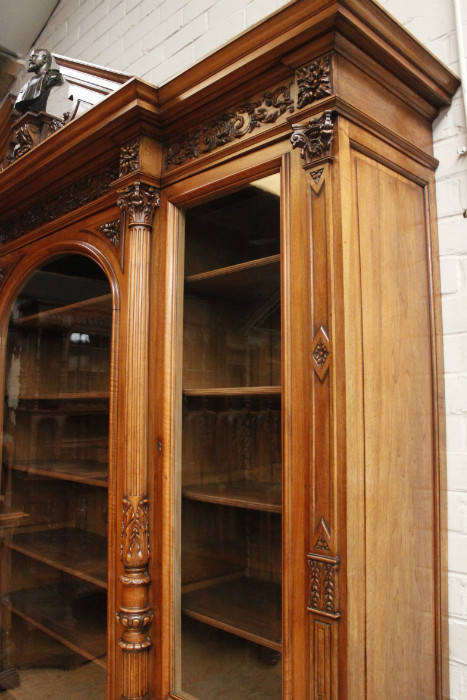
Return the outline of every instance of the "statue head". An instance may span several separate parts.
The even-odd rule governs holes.
[[[33,72],[37,74],[47,72],[50,68],[52,61],[52,56],[50,52],[46,49],[39,48],[37,49],[33,49],[29,57],[28,66],[28,72]]]

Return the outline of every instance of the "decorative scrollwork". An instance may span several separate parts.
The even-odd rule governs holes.
[[[98,229],[118,250],[120,246],[120,233],[121,223],[120,219],[118,219],[113,221],[105,223],[99,226]]]
[[[247,101],[238,107],[235,111],[222,114],[203,125],[201,129],[185,135],[180,139],[169,146],[165,165],[178,165],[212,151],[217,148],[242,137],[264,124],[272,123],[285,113],[294,111],[294,104],[290,94],[290,85],[280,87],[264,93],[261,99],[254,101]]]
[[[126,496],[123,500],[121,558],[125,567],[141,569],[146,566],[149,558],[149,528],[148,497],[140,497]]]
[[[305,166],[308,166],[314,159],[328,156],[331,146],[333,138],[333,131],[332,112],[329,109],[320,116],[310,120],[307,125],[296,124],[292,125],[293,133],[291,137],[292,148],[300,147],[300,156],[305,160]]]
[[[327,55],[297,70],[296,73],[298,89],[298,107],[301,108],[319,99],[331,94],[332,90],[330,76],[330,61]]]
[[[131,172],[138,170],[140,166],[139,154],[140,150],[140,141],[138,137],[121,147],[120,156],[119,176],[121,177]]]
[[[117,203],[120,208],[128,213],[130,225],[142,225],[151,227],[155,210],[160,204],[160,194],[157,189],[147,184],[139,182],[135,182],[121,193]]]
[[[310,571],[310,601],[307,609],[311,612],[318,613],[336,619],[340,617],[337,602],[337,594],[338,580],[337,576],[339,568],[339,557],[333,557],[325,555],[315,554],[308,554],[308,560]]]

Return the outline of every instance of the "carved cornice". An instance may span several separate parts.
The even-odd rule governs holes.
[[[123,498],[122,509],[122,531],[121,556],[122,562],[126,568],[133,568],[142,569],[147,565],[149,557],[149,528],[148,497],[127,496]]]
[[[140,151],[140,139],[137,138],[122,146],[120,153],[120,157],[119,176],[121,177],[139,169],[140,165],[139,153]]]
[[[160,204],[160,192],[155,188],[147,184],[139,182],[136,182],[126,188],[121,192],[117,203],[120,208],[128,214],[130,226],[137,225],[141,225],[151,227],[155,210]]]
[[[297,100],[298,108],[301,108],[312,103],[318,99],[328,96],[332,93],[330,58],[329,56],[324,56],[301,68],[296,71],[296,77],[298,88],[298,96]]]
[[[230,113],[225,113],[209,121],[198,130],[187,134],[169,146],[166,159],[166,166],[179,165],[187,161],[208,153],[226,144],[241,138],[262,125],[275,122],[280,116],[287,112],[294,113],[294,102],[291,96],[290,85],[283,85],[273,90],[265,92],[260,100],[252,101],[246,101]]]
[[[305,163],[305,167],[311,165],[315,159],[326,157],[330,156],[330,151],[333,138],[333,127],[332,114],[331,110],[326,110],[321,116],[311,119],[306,125],[298,124],[292,125],[293,133],[291,137],[292,148],[299,147],[301,156]]]
[[[310,599],[307,607],[308,611],[320,614],[334,619],[338,619],[341,613],[338,609],[338,585],[339,557],[334,557],[312,553],[307,555],[310,573]]]
[[[95,200],[110,190],[112,182],[118,178],[118,167],[115,163],[100,171],[89,175],[72,185],[52,194],[46,199],[21,212],[16,216],[0,222],[0,244],[5,244],[18,238],[28,232],[38,227],[72,211],[87,203]]]
[[[98,227],[98,231],[106,237],[118,250],[120,247],[120,235],[121,223],[120,219],[112,221],[103,224]]]

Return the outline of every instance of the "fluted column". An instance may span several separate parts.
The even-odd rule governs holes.
[[[140,182],[135,182],[120,193],[118,204],[127,215],[127,228],[125,246],[125,273],[127,278],[125,392],[124,406],[125,416],[125,459],[124,492],[122,507],[121,557],[123,569],[120,579],[122,583],[122,602],[117,617],[123,629],[119,644],[123,654],[123,691],[120,700],[145,700],[149,699],[148,676],[148,659],[151,642],[147,628],[153,617],[148,600],[149,525],[147,487],[148,429],[148,363],[150,242],[154,212],[160,201],[158,189]]]

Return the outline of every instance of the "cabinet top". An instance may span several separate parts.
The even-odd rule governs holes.
[[[5,156],[0,174],[0,240],[5,244],[5,226],[18,211],[36,202],[54,199],[53,192],[73,183],[84,183],[89,175],[121,157],[121,148],[132,144],[130,140],[144,136],[160,145],[158,157],[153,150],[149,155],[154,185],[164,184],[164,178],[173,181],[173,173],[180,165],[180,142],[188,138],[192,159],[199,155],[189,133],[236,112],[251,121],[246,126],[259,135],[274,126],[277,133],[289,131],[292,123],[330,108],[345,114],[367,113],[368,118],[414,144],[413,135],[420,124],[426,132],[442,106],[448,105],[459,83],[457,77],[444,66],[379,5],[372,0],[294,0],[166,84],[156,87],[133,77],[99,103],[40,142],[34,144],[8,166]],[[7,100],[0,111],[0,157],[7,152],[15,128],[10,104]],[[119,179],[136,170],[147,172],[144,162],[131,161],[131,146],[126,169],[117,166],[107,179]],[[392,121],[386,106],[392,103],[402,106],[403,122],[412,119],[414,126],[406,131]],[[417,146],[430,155],[431,146],[426,137]],[[379,111],[375,111],[370,102],[380,104]],[[54,219],[54,211],[48,211],[48,220]]]

